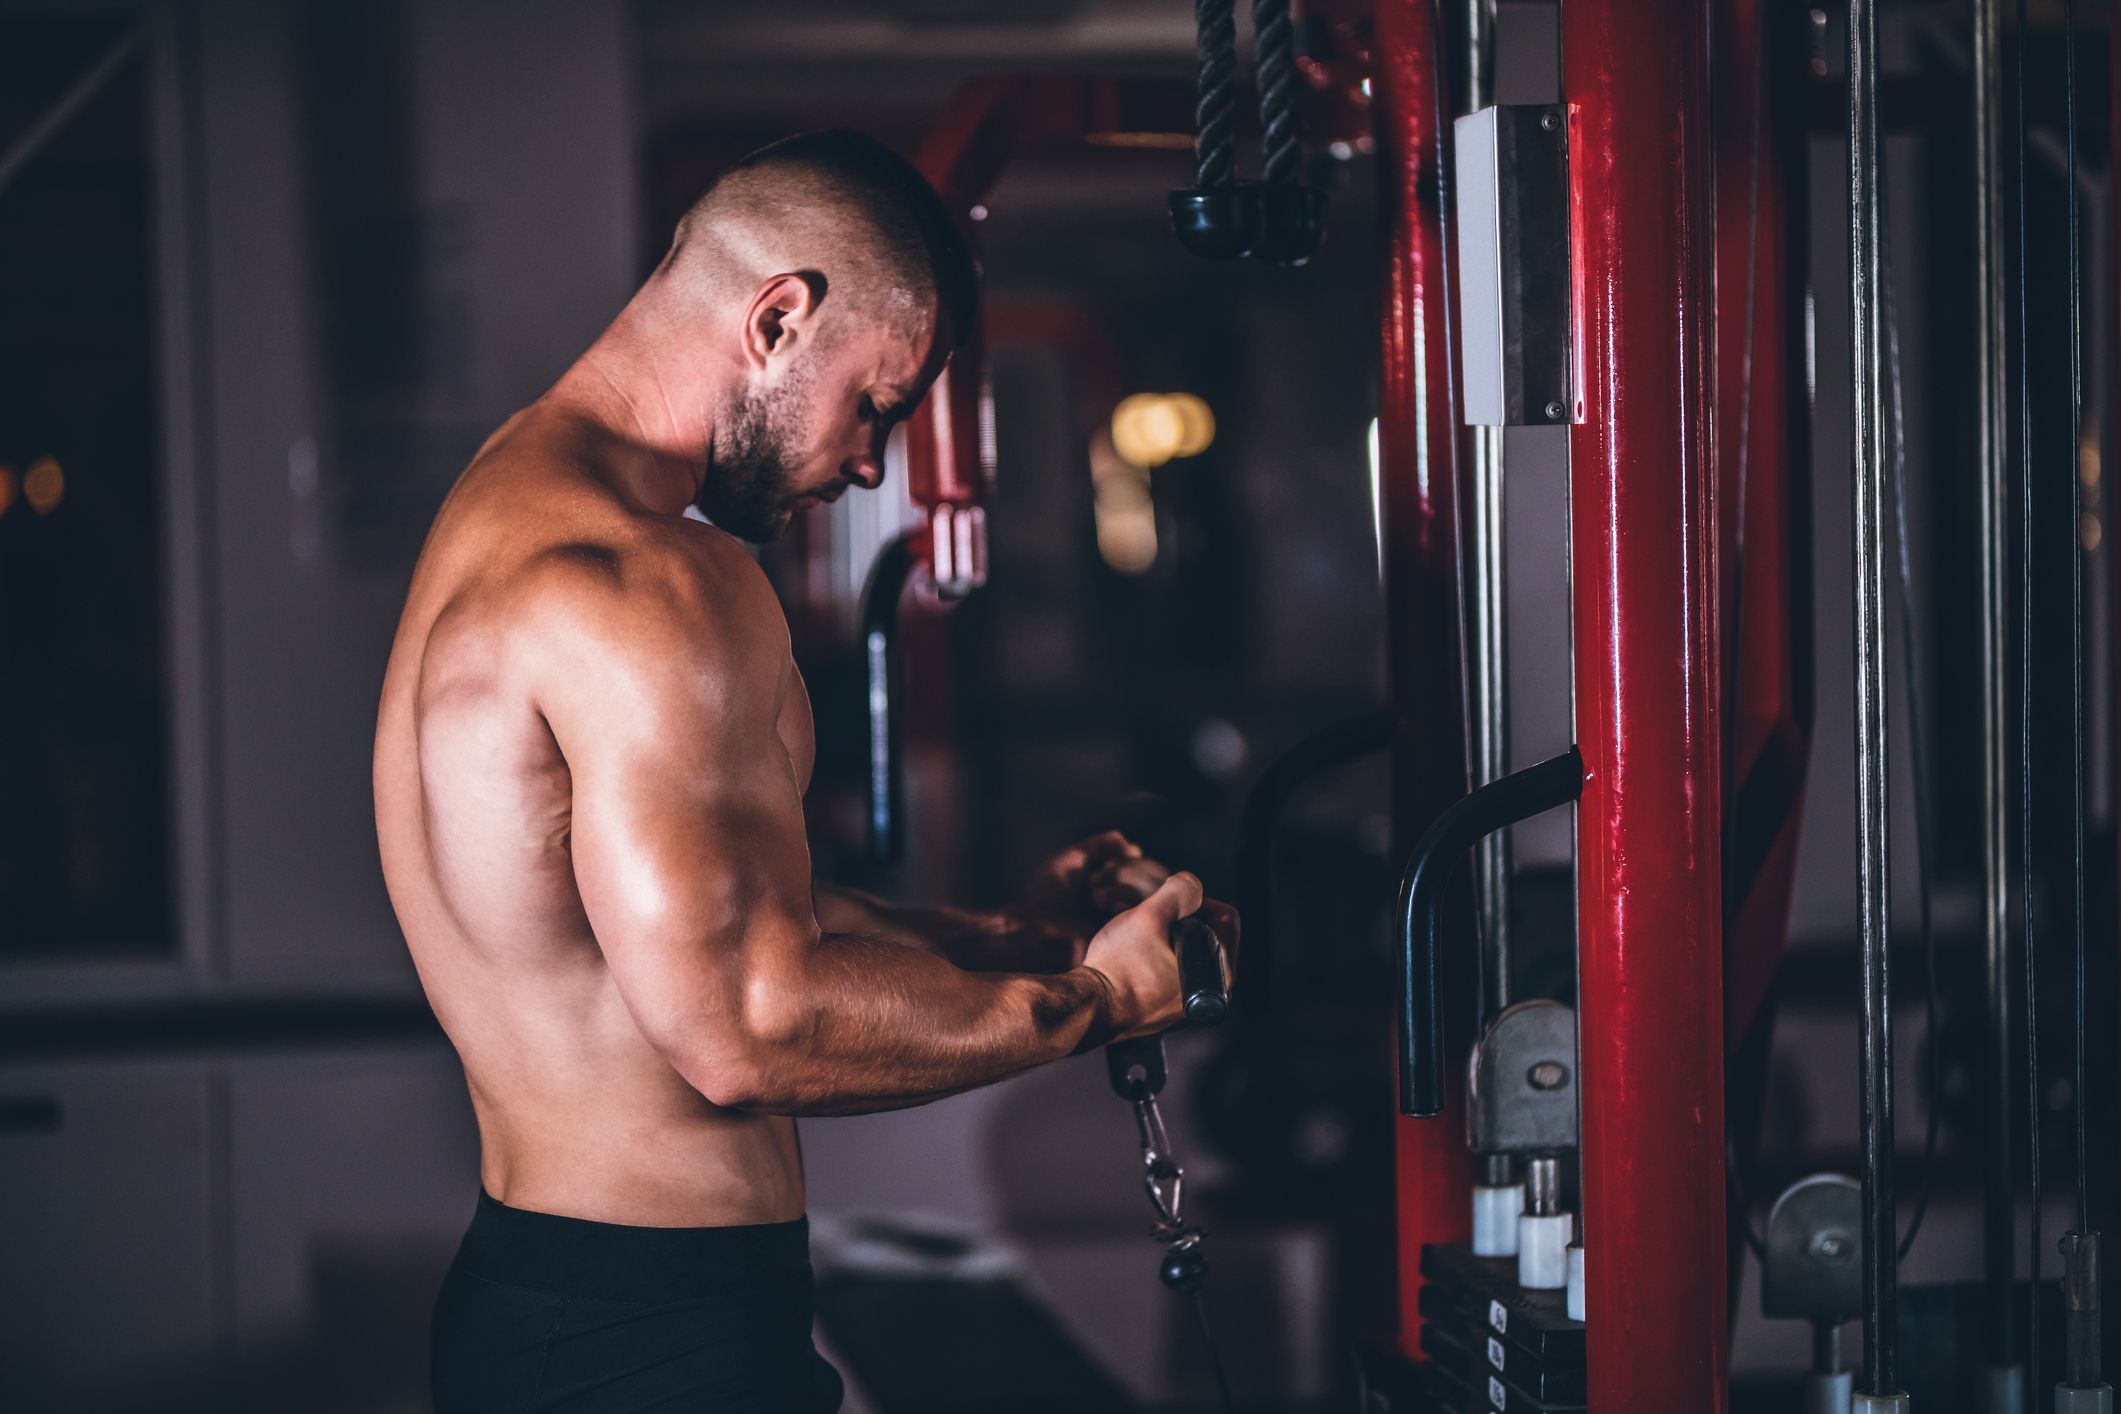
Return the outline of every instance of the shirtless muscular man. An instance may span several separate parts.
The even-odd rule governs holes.
[[[1085,841],[1049,863],[1022,904],[998,913],[898,907],[813,881],[801,806],[815,755],[811,712],[775,595],[739,540],[770,540],[799,510],[881,482],[886,435],[919,401],[977,306],[976,268],[941,201],[910,165],[867,137],[826,131],[775,143],[728,171],[682,220],[669,253],[614,322],[549,391],[494,432],[440,508],[412,580],[381,694],[372,778],[388,890],[432,1008],[462,1059],[480,1133],[482,1194],[434,1312],[432,1373],[437,1411],[833,1411],[841,1381],[813,1349],[804,1184],[794,1118],[911,1107],[1181,1019],[1171,925],[1204,904],[1196,878],[1163,870],[1116,834]]]

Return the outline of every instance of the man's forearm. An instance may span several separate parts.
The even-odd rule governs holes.
[[[1083,967],[1055,975],[969,971],[889,936],[826,932],[814,945],[746,985],[746,996],[772,998],[754,1007],[744,1026],[739,1077],[724,1098],[705,1087],[710,1098],[748,1110],[784,1115],[836,1115],[904,1108],[981,1086],[1104,1043],[1120,1030],[1101,974]]]
[[[1076,963],[1072,943],[1022,921],[1008,911],[896,904],[856,890],[821,883],[813,889],[819,923],[831,932],[883,937],[932,953],[966,971],[1064,971]]]

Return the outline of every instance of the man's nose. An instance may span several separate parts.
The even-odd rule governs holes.
[[[843,467],[843,473],[849,481],[865,490],[874,490],[881,486],[885,478],[884,460],[880,454],[864,453],[848,460]]]

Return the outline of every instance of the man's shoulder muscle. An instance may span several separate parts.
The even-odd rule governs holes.
[[[616,543],[602,539],[561,541],[537,553],[526,567],[508,610],[516,656],[525,663],[536,703],[549,718],[569,715],[589,701],[608,730],[659,724],[666,717],[773,712],[783,692],[789,636],[777,602],[759,567],[721,532],[683,522],[644,528]]]

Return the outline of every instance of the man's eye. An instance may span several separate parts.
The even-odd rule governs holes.
[[[865,396],[860,400],[859,409],[859,416],[864,422],[874,420],[877,414],[875,407],[870,397]]]

